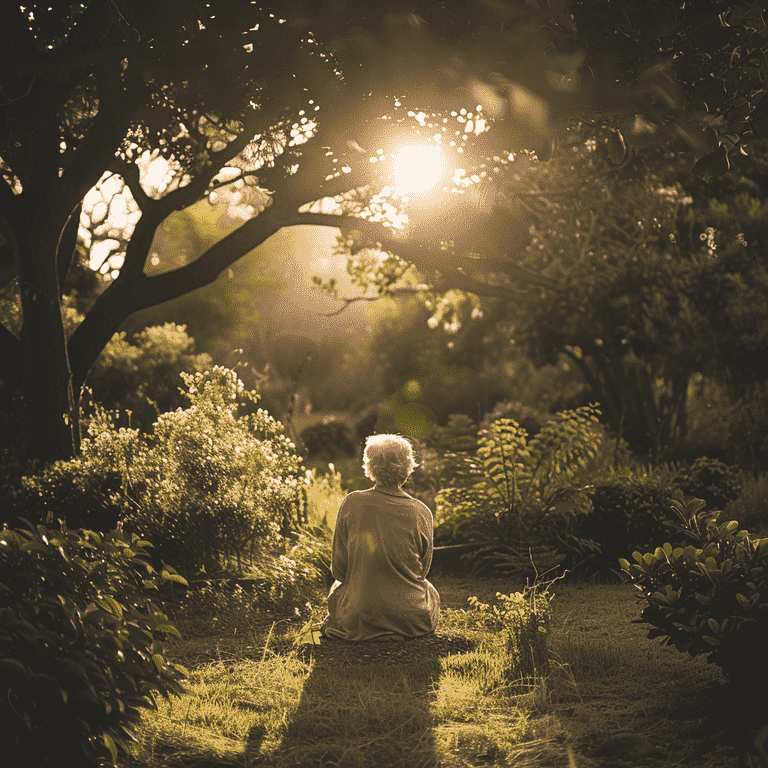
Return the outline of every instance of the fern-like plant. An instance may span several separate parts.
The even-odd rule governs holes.
[[[532,438],[512,419],[498,419],[479,433],[479,445],[470,469],[461,482],[440,491],[436,498],[436,526],[440,529],[449,529],[452,541],[477,543],[477,551],[471,555],[475,572],[490,571],[512,576],[540,575],[557,567],[565,557],[556,546],[577,516],[588,513],[591,502],[580,482],[584,470],[597,454],[601,434],[595,429],[600,411],[595,404],[577,409],[560,412]]]

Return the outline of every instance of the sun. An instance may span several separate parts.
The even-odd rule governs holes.
[[[403,146],[394,153],[392,164],[392,173],[393,185],[400,194],[416,194],[425,192],[436,186],[445,175],[447,166],[445,154],[438,145],[412,144]]]

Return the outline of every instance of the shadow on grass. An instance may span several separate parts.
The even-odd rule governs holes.
[[[292,766],[337,766],[341,768],[358,768],[374,766],[425,768],[439,763],[433,729],[431,707],[439,681],[441,665],[437,654],[414,658],[408,653],[418,641],[347,643],[343,641],[325,641],[315,652],[311,671],[304,685],[299,704],[290,717],[280,745],[269,756],[260,753],[263,734],[257,727],[250,732],[246,748],[246,758],[254,764],[280,768]]]

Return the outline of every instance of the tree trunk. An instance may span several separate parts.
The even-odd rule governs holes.
[[[58,459],[68,459],[75,453],[74,426],[74,406],[69,365],[59,299],[57,264],[55,258],[57,241],[44,232],[37,242],[31,242],[26,257],[20,259],[19,268],[23,321],[21,337],[22,351],[21,385],[24,413],[22,443],[24,456],[45,463]]]

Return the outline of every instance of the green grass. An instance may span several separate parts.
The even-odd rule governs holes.
[[[384,767],[397,768],[489,766],[599,768],[609,765],[595,756],[595,747],[611,735],[628,731],[645,734],[670,757],[654,761],[653,766],[725,767],[737,764],[712,728],[701,726],[710,715],[706,699],[717,693],[716,671],[644,638],[644,629],[629,622],[638,612],[628,588],[608,585],[556,589],[551,637],[552,665],[550,677],[524,691],[507,680],[503,640],[497,633],[478,627],[462,609],[471,594],[489,603],[497,591],[508,593],[520,587],[503,581],[434,577],[444,606],[439,632],[468,635],[477,642],[473,651],[394,664],[343,664],[319,660],[305,662],[289,643],[307,617],[271,617],[271,621],[238,626],[237,621],[221,622],[227,633],[204,633],[196,616],[196,635],[175,647],[173,655],[193,670],[186,695],[158,703],[157,712],[147,712],[134,754],[120,763],[126,768],[165,768],[229,766],[281,768],[292,766]]]
[[[158,703],[158,711],[146,714],[135,755],[128,764],[152,768],[202,764],[208,765],[321,766],[399,766],[464,765],[467,758],[482,756],[505,761],[522,743],[535,737],[535,730],[525,710],[517,705],[506,678],[500,639],[490,632],[471,630],[480,643],[472,652],[399,664],[340,665],[317,662],[306,663],[284,645],[289,633],[272,637],[275,651],[265,644],[259,658],[233,659],[230,644],[228,660],[203,662],[192,672],[187,695]],[[441,630],[462,629],[462,614],[446,609]]]

